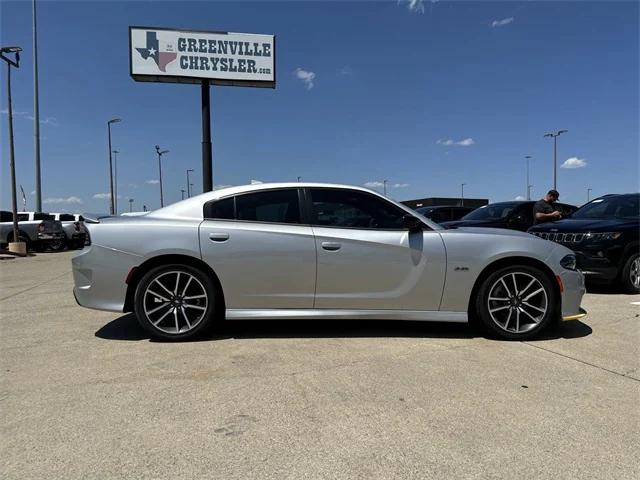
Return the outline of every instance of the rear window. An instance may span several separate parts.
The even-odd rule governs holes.
[[[46,220],[54,220],[54,216],[49,214],[43,213],[35,213],[34,216],[34,220],[41,220],[39,221]]]
[[[12,213],[8,212],[2,211],[0,213],[0,222],[12,222],[13,220],[13,218]]]
[[[27,214],[20,214],[19,212],[18,217],[18,221],[28,221],[29,219],[29,215]]]
[[[68,214],[60,214],[60,221],[75,221],[75,219],[74,215]]]

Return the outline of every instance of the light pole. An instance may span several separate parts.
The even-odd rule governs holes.
[[[555,133],[553,132],[545,134],[544,137],[552,137],[554,142],[553,168],[553,189],[557,191],[557,137],[564,133],[568,132],[568,130],[559,130]]]
[[[528,185],[527,190],[527,199],[530,200],[531,194],[531,189],[535,186],[533,185]]]
[[[181,199],[184,200],[185,198],[185,190],[183,189],[181,189]]]
[[[387,186],[388,180],[384,179],[386,180],[383,180],[383,189],[384,195],[386,198],[387,194]]]
[[[526,161],[526,176],[527,194],[526,196],[527,200],[530,200],[529,185],[530,187],[529,168],[529,162],[532,157],[531,155],[527,155],[524,157]]]
[[[114,215],[115,211],[114,194],[113,173],[112,158],[111,135],[111,124],[120,122],[122,120],[119,118],[115,118],[107,121],[108,129],[108,137],[109,159],[109,182],[110,204],[110,214]]]
[[[129,212],[132,212],[132,207],[134,200],[133,198],[129,198],[129,203],[130,207]]]
[[[161,151],[159,146],[157,144],[155,147],[158,157],[159,175],[160,197],[160,204],[161,208],[164,206],[163,201],[163,189],[162,178],[161,159],[162,155],[163,155],[169,152],[169,150],[163,150]]]
[[[190,180],[189,173],[195,171],[192,169],[188,169],[186,170],[187,186],[187,195],[189,199],[191,196]],[[184,197],[183,198],[184,200]]]
[[[592,190],[592,188],[587,188],[587,204],[590,200],[590,193]]]
[[[189,186],[191,192],[193,192],[193,184],[192,182]]]
[[[301,176],[297,176],[297,182],[301,182],[302,178]]]
[[[40,126],[39,103],[38,67],[37,25],[37,21],[36,0],[33,0],[32,5],[33,48],[33,73],[34,77],[33,81],[34,95],[34,143],[35,165],[35,181],[36,203],[36,211],[41,212],[42,208],[41,179],[40,152]]]
[[[121,152],[117,150],[113,150],[114,160],[114,208],[116,216],[118,213],[118,206],[117,202],[118,196],[118,188],[117,165],[117,155]]]
[[[9,129],[10,168],[12,204],[13,228],[13,242],[9,243],[9,251],[13,252],[19,255],[26,255],[26,244],[20,241],[18,232],[17,213],[17,201],[16,186],[15,163],[14,141],[13,126],[13,117],[11,87],[11,67],[19,68],[20,53],[23,49],[15,47],[0,47],[0,58],[7,62],[7,84],[8,106],[8,131]],[[14,60],[6,56],[5,53],[13,53],[15,58]]]
[[[461,206],[464,206],[464,186],[467,184],[465,183],[461,183]]]

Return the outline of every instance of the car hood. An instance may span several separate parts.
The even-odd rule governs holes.
[[[625,229],[638,228],[640,221],[639,219],[578,219],[568,218],[562,220],[535,225],[528,230],[534,232],[598,232],[613,231],[621,229]]]
[[[495,227],[504,225],[504,221],[492,220],[466,220],[462,219],[460,220],[444,222],[440,223],[440,225],[446,228],[473,227]]]
[[[461,227],[455,229],[440,231],[440,233],[447,234],[455,234],[460,233],[480,235],[488,235],[505,236],[516,237],[537,238],[528,233],[515,230],[504,229],[498,228],[491,228],[475,227],[469,228],[465,227]]]

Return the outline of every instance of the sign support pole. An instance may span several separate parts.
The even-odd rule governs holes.
[[[201,99],[202,121],[202,165],[203,193],[208,192],[213,190],[213,179],[212,156],[210,107],[210,90],[209,81],[205,79],[201,84]]]

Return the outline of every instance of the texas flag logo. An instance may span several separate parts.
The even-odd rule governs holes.
[[[161,72],[166,72],[166,66],[177,58],[177,52],[171,51],[171,45],[167,45],[168,51],[160,51],[159,42],[157,38],[157,32],[148,31],[146,34],[146,48],[136,48],[136,49],[144,60],[152,58]]]

